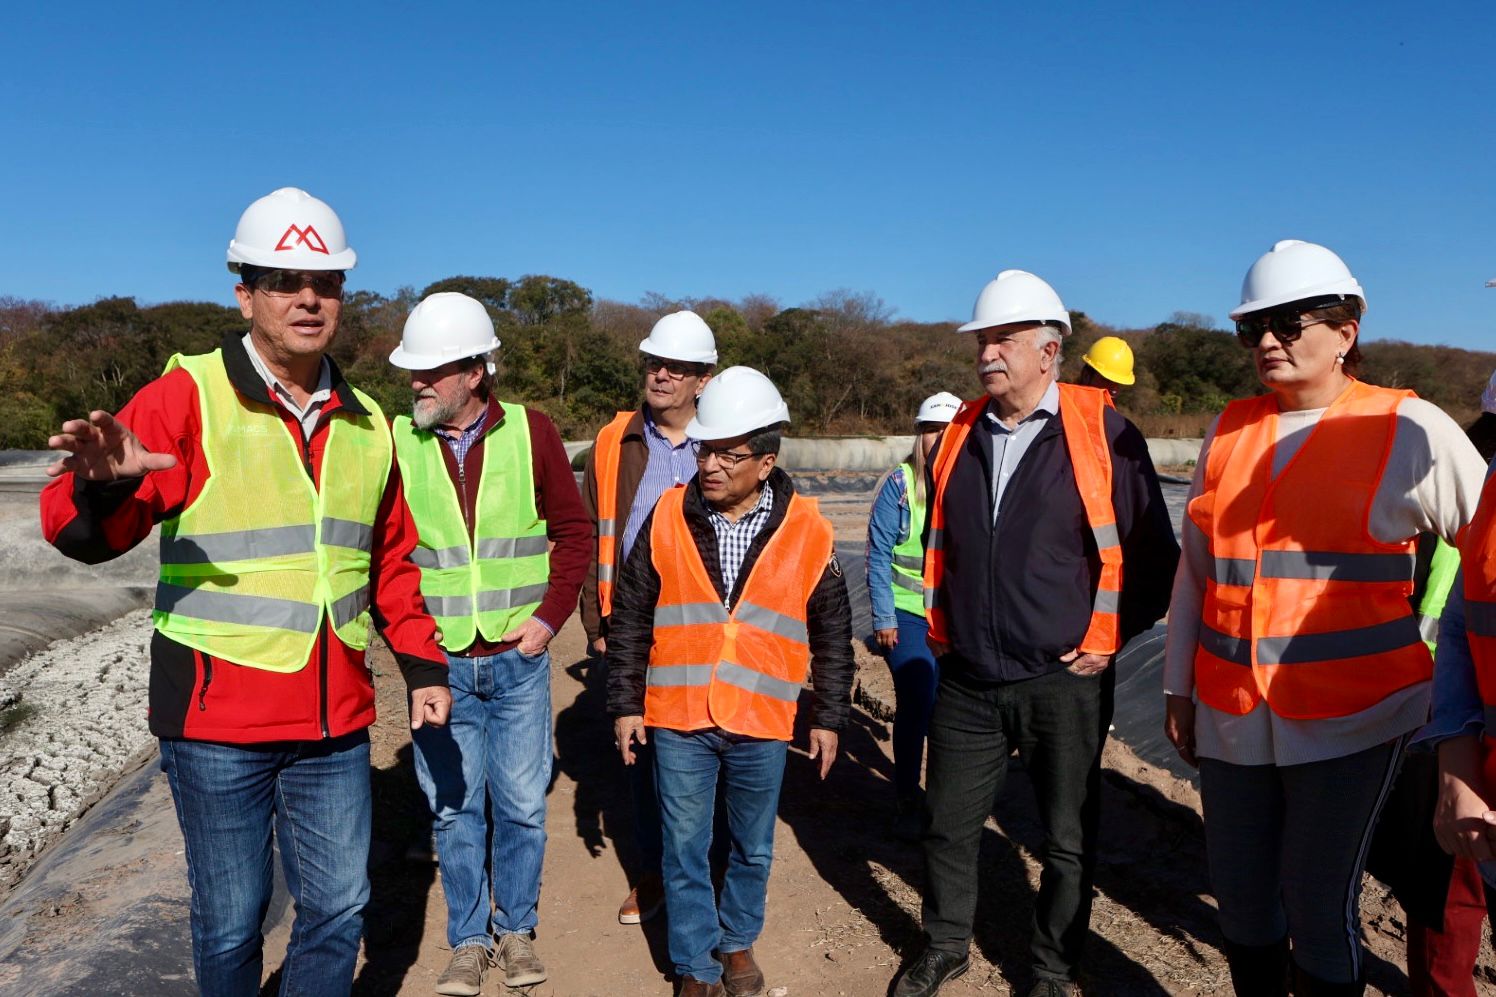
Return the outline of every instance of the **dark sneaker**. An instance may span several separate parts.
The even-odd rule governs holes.
[[[534,985],[544,981],[548,977],[545,967],[534,951],[533,941],[528,934],[510,933],[499,938],[495,962],[503,967],[505,974],[505,985],[512,988]]]
[[[934,997],[945,983],[964,974],[969,968],[969,954],[957,954],[928,948],[906,967],[893,990],[893,997]]]
[[[481,993],[484,976],[491,963],[491,953],[485,946],[473,945],[460,948],[454,952],[446,968],[437,980],[435,987],[435,993],[454,997],[476,997]]]

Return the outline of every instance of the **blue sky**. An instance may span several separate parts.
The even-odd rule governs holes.
[[[231,301],[222,255],[241,209],[276,186],[300,185],[334,204],[361,259],[350,285],[387,292],[457,273],[566,276],[611,299],[766,293],[790,305],[835,288],[874,291],[904,318],[964,319],[982,283],[1007,266],[1046,276],[1070,306],[1116,326],[1150,325],[1181,309],[1226,319],[1248,265],[1278,238],[1323,241],[1346,259],[1369,292],[1365,335],[1496,348],[1496,223],[1496,3],[1116,3],[610,4],[274,4],[27,4],[8,11],[0,45],[0,294],[77,304],[104,295]]]

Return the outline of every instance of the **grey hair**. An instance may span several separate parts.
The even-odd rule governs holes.
[[[1045,346],[1052,341],[1058,348],[1055,355],[1054,362],[1057,369],[1063,361],[1063,346],[1064,332],[1057,326],[1047,323],[1037,327],[1035,339],[1036,349],[1042,352]]]

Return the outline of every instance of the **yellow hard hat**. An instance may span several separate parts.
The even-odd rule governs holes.
[[[1133,351],[1124,340],[1115,336],[1106,336],[1097,339],[1083,357],[1084,362],[1090,366],[1106,379],[1120,385],[1131,385],[1135,383]]]

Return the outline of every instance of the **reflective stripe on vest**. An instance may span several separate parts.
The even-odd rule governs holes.
[[[903,539],[892,548],[891,579],[895,608],[919,616],[925,616],[923,571],[924,563],[924,552],[921,536],[925,515],[924,505],[919,501],[913,469],[907,460],[893,472],[902,475],[906,504],[909,514],[909,529]]]
[[[1435,538],[1436,545],[1431,559],[1422,597],[1417,608],[1419,632],[1431,652],[1436,649],[1440,620],[1459,568],[1459,550],[1439,538]]]
[[[354,395],[370,412],[368,416],[337,410],[329,419],[319,487],[308,477],[301,445],[271,405],[243,401],[230,382],[219,350],[207,355],[174,357],[166,369],[184,368],[197,385],[202,428],[202,448],[211,476],[188,508],[161,525],[160,572],[153,615],[155,629],[175,641],[225,661],[269,671],[294,672],[306,667],[325,612],[337,637],[354,650],[366,649],[369,637],[369,578],[376,519],[393,457],[388,430],[376,403],[355,388]]]
[[[1120,648],[1119,606],[1122,582],[1122,554],[1112,499],[1112,467],[1110,446],[1105,433],[1105,410],[1112,406],[1109,394],[1103,390],[1061,383],[1059,412],[1071,466],[1101,564],[1088,629],[1076,646],[1082,653],[1113,654]],[[944,571],[944,493],[969,432],[986,409],[987,398],[965,402],[947,429],[936,454],[932,470],[935,488],[930,514],[929,544],[925,559],[924,592],[931,639],[945,643],[950,638],[944,611],[937,602]]]
[[[454,654],[469,648],[480,634],[492,643],[534,614],[549,588],[549,544],[545,521],[538,517],[528,416],[523,406],[501,402],[503,418],[483,436],[482,462],[471,536],[457,489],[448,470],[442,449],[447,445],[433,433],[417,429],[407,415],[395,418],[394,444],[419,538],[410,559],[421,568],[421,591],[441,631],[441,645]]]
[[[1278,406],[1274,394],[1231,403],[1220,417],[1207,461],[1201,494],[1189,502],[1188,515],[1207,538],[1213,562],[1207,576],[1194,678],[1201,701],[1222,712],[1244,716],[1265,698],[1275,714],[1298,720],[1346,716],[1369,708],[1398,690],[1430,678],[1431,660],[1409,601],[1416,564],[1413,539],[1389,545],[1369,536],[1366,525],[1395,432],[1397,407],[1410,393],[1355,383],[1334,402],[1284,469],[1274,478],[1271,465],[1278,432]]]
[[[718,598],[684,516],[685,487],[678,486],[665,492],[655,510],[651,533],[651,557],[662,584],[653,619],[653,640],[646,679],[645,724],[685,731],[715,727],[750,736],[787,740],[791,737],[797,701],[808,672],[810,656],[805,608],[832,555],[833,530],[813,500],[792,494],[785,519],[766,542],[744,582],[739,603],[730,614]]]
[[[622,439],[636,412],[619,412],[612,421],[599,432],[593,448],[593,467],[597,490],[597,589],[601,616],[605,618],[611,615],[613,588],[616,580],[620,510],[618,506],[618,477],[620,468]],[[623,516],[627,516],[629,510],[622,510]]]

